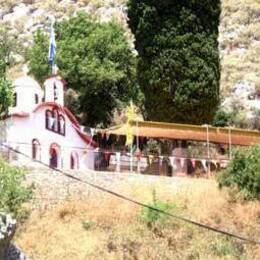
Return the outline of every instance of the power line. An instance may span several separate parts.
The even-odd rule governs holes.
[[[85,181],[66,172],[59,169],[53,168],[52,169],[49,165],[38,160],[34,161],[45,166],[53,170],[61,173],[65,176],[69,178],[84,184],[86,184],[94,188],[119,198],[123,200],[127,201],[139,206],[152,210],[165,215],[173,218],[196,226],[205,229],[224,235],[235,238],[241,240],[245,242],[256,244],[260,244],[260,241],[255,240],[253,239],[247,238],[243,236],[228,232],[208,225],[191,220],[187,218],[176,215],[170,213],[152,206],[143,203],[133,199],[127,197],[123,195],[110,190],[100,186],[87,181]],[[2,143],[0,143],[0,145],[11,150],[16,153],[20,154],[26,157],[31,159],[31,157],[21,152],[16,150],[11,147],[9,147]]]

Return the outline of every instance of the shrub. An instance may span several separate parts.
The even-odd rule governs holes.
[[[141,212],[141,219],[150,227],[157,222],[162,221],[168,218],[168,216],[161,213],[157,211],[153,210],[149,208],[143,208]],[[167,212],[171,207],[170,204],[160,201],[156,198],[156,192],[157,191],[153,190],[153,199],[152,203],[148,204],[150,206]]]
[[[3,211],[7,213],[12,213],[16,217],[24,216],[24,211],[22,207],[23,203],[27,202],[31,198],[32,194],[32,187],[25,187],[22,182],[24,178],[24,172],[16,167],[11,166],[0,157],[0,211]]]
[[[83,221],[83,223],[82,224],[84,229],[87,230],[91,229],[95,224],[96,223],[90,220],[86,220],[88,221]]]
[[[219,127],[223,127],[228,126],[233,123],[234,119],[234,115],[235,116],[233,113],[224,111],[225,110],[220,109],[220,111],[219,109],[215,115],[213,123],[214,126]]]
[[[225,186],[229,187],[233,190],[235,190],[241,193],[245,199],[260,199],[260,145],[256,145],[250,148],[246,149],[235,150],[233,159],[226,170],[220,175],[218,179],[220,187]]]

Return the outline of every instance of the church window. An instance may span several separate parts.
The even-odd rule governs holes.
[[[33,139],[32,142],[32,158],[35,160],[40,160],[40,144],[38,140],[37,139]]]
[[[58,133],[59,131],[59,114],[57,109],[53,109],[53,131]]]
[[[45,123],[46,129],[62,135],[65,136],[66,132],[66,126],[65,117],[61,114],[59,112],[57,108],[55,108],[51,111],[52,110],[46,110],[45,113]]]
[[[51,130],[53,125],[53,121],[52,112],[50,110],[46,110],[45,115],[45,123],[46,129]]]
[[[58,130],[60,134],[65,136],[66,128],[65,119],[63,115],[59,115],[58,126]]]

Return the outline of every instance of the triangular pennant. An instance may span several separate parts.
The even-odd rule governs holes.
[[[174,168],[175,166],[175,157],[169,157],[171,166]]]
[[[162,166],[164,156],[163,158],[163,156],[159,156],[159,165]]]
[[[207,161],[203,159],[204,160],[201,160],[202,165],[205,171],[207,171]]]
[[[90,128],[90,131],[92,138],[95,134],[96,130],[94,128]]]
[[[186,158],[180,158],[180,163],[182,169],[184,167],[185,159]]]
[[[196,160],[195,159],[191,159],[191,162],[194,169],[195,169],[196,165]]]
[[[116,161],[119,162],[120,162],[120,156],[121,156],[120,152],[116,152]]]

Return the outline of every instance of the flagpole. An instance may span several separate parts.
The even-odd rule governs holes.
[[[51,64],[51,72],[53,76],[55,73],[55,64],[56,48],[55,35],[54,26],[55,22],[55,18],[53,15],[51,18],[51,26],[50,37],[49,54],[49,61]]]

